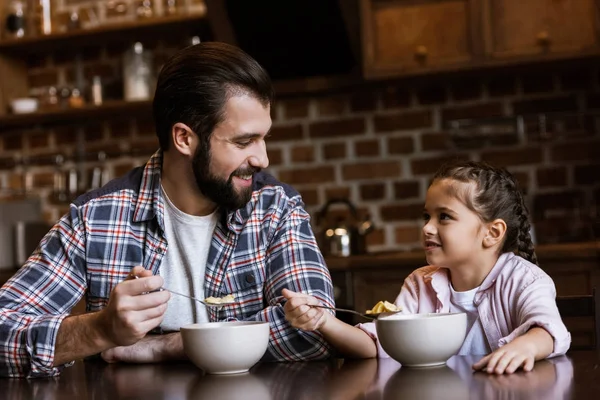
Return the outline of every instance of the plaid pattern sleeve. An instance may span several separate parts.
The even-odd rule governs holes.
[[[283,307],[285,300],[281,294],[283,288],[312,295],[326,305],[334,306],[333,289],[331,278],[310,226],[310,215],[304,210],[300,195],[288,196],[281,186],[267,186],[256,192],[246,215],[242,212],[238,213],[238,219],[229,230],[217,231],[215,238],[219,239],[214,247],[231,251],[213,251],[221,258],[216,262],[209,257],[206,278],[208,295],[234,294],[237,303],[211,315],[212,320],[261,320],[270,322],[270,340],[263,361],[298,361],[327,359],[331,354],[331,348],[320,333],[300,330],[292,327],[286,319]]]
[[[70,310],[83,295],[85,289],[84,256],[84,241],[79,226],[77,210],[72,207],[72,212],[61,219],[42,240],[40,244],[24,265],[0,290],[0,376],[9,377],[30,377],[59,375],[61,368],[53,367],[54,347],[59,326]]]

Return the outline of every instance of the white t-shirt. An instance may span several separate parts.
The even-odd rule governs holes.
[[[160,266],[160,274],[164,280],[164,287],[180,293],[192,296],[204,300],[204,281],[207,259],[213,233],[216,226],[218,215],[216,211],[206,216],[195,216],[187,214],[177,209],[168,197],[165,191],[161,187],[165,202],[165,211],[164,215],[165,233],[168,244],[168,249]],[[193,323],[208,322],[208,315],[205,306],[200,303],[182,296],[172,294],[163,321],[160,326],[165,331],[179,331],[181,326]]]
[[[489,354],[491,350],[484,333],[474,301],[475,295],[479,287],[463,292],[459,292],[455,291],[449,282],[451,294],[450,303],[450,312],[465,312],[467,315],[467,334],[462,346],[457,355],[482,355]]]

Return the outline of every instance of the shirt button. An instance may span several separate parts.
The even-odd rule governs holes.
[[[247,283],[253,283],[255,282],[255,278],[253,274],[248,274],[245,279]]]
[[[164,253],[164,249],[162,248],[158,248],[157,251],[158,254],[162,254]]]

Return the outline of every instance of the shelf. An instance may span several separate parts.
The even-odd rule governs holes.
[[[23,54],[52,50],[64,45],[90,45],[115,41],[122,41],[124,37],[134,35],[143,36],[145,40],[147,35],[154,33],[159,34],[170,29],[176,28],[178,32],[188,32],[193,35],[206,28],[207,22],[204,14],[195,14],[193,15],[161,17],[145,19],[139,19],[122,23],[108,24],[93,28],[56,33],[44,36],[26,37],[18,39],[12,39],[0,40],[0,53]]]
[[[144,116],[151,117],[152,101],[107,101],[102,106],[87,105],[81,108],[53,109],[27,114],[13,114],[0,117],[0,132],[12,130],[35,128],[40,125],[65,124],[76,123],[86,121],[96,121],[100,118],[108,117],[113,118],[124,116],[140,115]]]

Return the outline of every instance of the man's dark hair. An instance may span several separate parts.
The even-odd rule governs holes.
[[[161,149],[166,152],[170,147],[172,126],[178,122],[186,124],[199,136],[204,152],[209,149],[210,137],[216,125],[224,119],[224,105],[232,95],[248,95],[253,97],[266,107],[273,101],[273,89],[269,75],[256,60],[237,47],[220,42],[206,42],[190,46],[178,52],[166,62],[159,74],[153,104],[153,113],[156,131]]]

